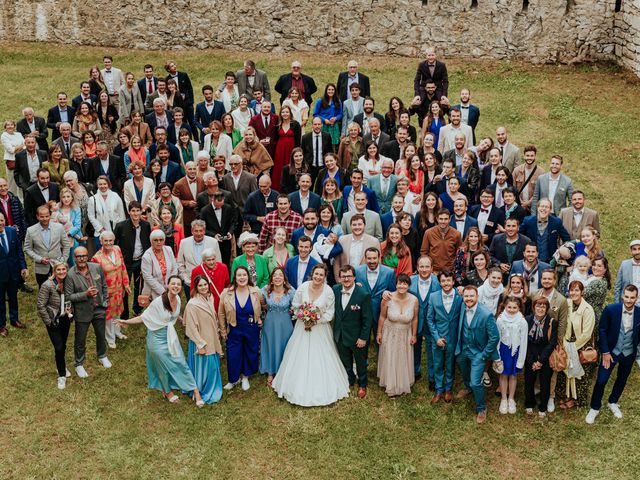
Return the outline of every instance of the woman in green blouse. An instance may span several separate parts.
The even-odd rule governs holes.
[[[263,252],[263,256],[267,263],[269,276],[277,266],[283,269],[288,259],[295,255],[295,251],[293,246],[287,242],[287,230],[283,227],[276,227],[274,234],[274,245],[270,247]]]
[[[233,282],[235,271],[239,266],[243,266],[247,268],[254,283],[258,288],[263,288],[268,282],[269,276],[269,272],[266,259],[261,255],[257,254],[259,240],[257,235],[251,232],[244,232],[240,235],[237,246],[241,247],[244,253],[233,260],[231,271],[231,281]]]

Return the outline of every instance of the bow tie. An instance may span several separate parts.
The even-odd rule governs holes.
[[[630,310],[623,309],[623,314],[630,315],[634,314],[633,313],[633,312],[634,311]]]
[[[473,310],[469,308],[467,308],[466,311],[467,314],[472,314],[473,312]]]
[[[454,293],[452,292],[448,294],[444,293],[443,294],[443,298],[452,298],[454,297]]]
[[[189,180],[189,184],[197,183],[197,179],[193,179],[195,180]]]
[[[482,213],[489,213],[489,209],[482,208],[480,209]]]
[[[206,106],[209,107],[213,106],[215,104],[211,103],[207,103]]]
[[[459,108],[464,109],[469,109],[469,107],[467,106],[462,106]]]
[[[342,292],[343,295],[348,295],[352,293],[353,292],[350,292],[346,290],[343,289]]]
[[[367,274],[372,275],[373,275],[377,274],[377,270],[369,270],[368,269]]]
[[[425,286],[430,284],[430,281],[426,280],[420,280],[419,283],[420,285],[424,285]]]
[[[456,221],[464,222],[465,221],[465,217],[459,218],[461,217],[456,217]]]

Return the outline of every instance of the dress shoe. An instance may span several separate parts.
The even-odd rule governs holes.
[[[461,399],[465,397],[471,393],[472,392],[468,389],[464,388],[457,393],[456,397],[457,399]]]
[[[99,361],[105,369],[108,369],[112,367],[112,365],[107,356],[104,357],[99,359]]]
[[[416,375],[415,373],[415,382],[418,382],[422,377],[421,373],[417,373]]]
[[[26,293],[33,293],[34,291],[34,289],[25,283],[24,283],[18,288],[22,291]]]
[[[15,328],[22,329],[26,328],[26,326],[18,320],[14,323],[12,323],[12,326]]]
[[[485,409],[477,414],[476,420],[477,424],[481,424],[485,423],[487,417],[487,413]]]
[[[435,389],[435,382],[431,382],[430,380],[428,387],[430,391],[435,391],[436,387]]]
[[[0,327],[0,336],[5,337],[9,336],[8,335],[8,329],[7,331],[6,327],[2,327],[1,329]]]
[[[76,372],[79,378],[86,378],[89,376],[85,369],[82,365],[79,365],[75,367]]]
[[[360,387],[358,390],[358,397],[361,399],[365,398],[366,394],[366,388],[364,388]]]
[[[431,400],[431,404],[437,404],[443,397],[443,395],[439,393],[436,393],[432,398]]]
[[[452,401],[453,397],[453,395],[451,391],[446,391],[444,395],[444,400],[446,403],[450,403]]]

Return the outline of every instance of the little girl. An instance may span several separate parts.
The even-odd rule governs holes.
[[[500,361],[502,365],[502,370],[499,381],[500,385],[501,399],[499,410],[500,414],[516,414],[515,392],[517,383],[517,374],[521,372],[525,362],[528,340],[528,324],[521,312],[521,300],[516,297],[509,297],[506,301],[504,310],[497,319],[497,325],[500,336],[499,349]]]
[[[589,282],[589,274],[592,264],[592,263],[588,257],[583,255],[576,258],[574,262],[573,268],[569,278],[568,284],[571,284],[572,281],[579,281],[586,287]],[[568,288],[566,293],[568,294]]]
[[[490,310],[493,315],[496,315],[497,309],[500,301],[500,297],[504,290],[504,286],[502,284],[502,273],[500,269],[496,267],[492,267],[489,271],[488,275],[482,286],[478,289],[479,299],[478,301]]]

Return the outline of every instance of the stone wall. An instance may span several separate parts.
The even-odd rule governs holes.
[[[336,53],[372,53],[419,56],[427,45],[434,45],[443,57],[519,58],[538,63],[570,62],[621,58],[630,68],[638,69],[640,0],[622,0],[623,12],[614,13],[615,0],[389,0],[219,0],[142,0],[135,2],[124,0],[15,0],[0,0],[0,40],[43,41],[140,48],[224,48],[257,51],[288,52],[297,50]]]

